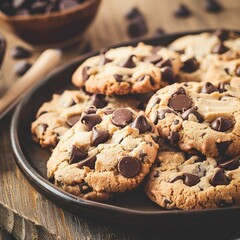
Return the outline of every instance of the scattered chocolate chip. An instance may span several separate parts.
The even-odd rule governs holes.
[[[174,50],[181,55],[185,53],[185,50],[183,49],[181,50]]]
[[[220,93],[226,92],[227,90],[226,91],[226,86],[230,84],[228,83],[221,82],[218,87]]]
[[[93,105],[91,106],[89,106],[86,110],[85,108],[84,113],[89,114],[93,114],[97,112],[97,108]]]
[[[197,157],[201,162],[206,160],[206,156],[201,153],[201,152],[196,149],[191,149],[191,151],[189,152],[184,152],[184,155],[186,160],[191,158],[193,156],[197,156]],[[195,161],[196,163],[196,160]]]
[[[138,129],[140,134],[147,132],[152,130],[152,126],[150,125],[148,121],[144,115],[141,115],[139,116],[132,122],[131,127]]]
[[[11,49],[11,56],[15,59],[20,59],[27,58],[31,56],[31,52],[27,49],[21,46],[17,46]]]
[[[219,90],[218,89],[218,88],[215,87],[212,83],[208,82],[206,82],[202,88],[201,91],[201,93],[205,93],[209,94],[214,92]]]
[[[183,112],[181,116],[182,116],[183,120],[188,120],[189,115],[191,114],[195,115],[195,116],[198,120],[200,123],[204,121],[204,119],[202,115],[198,112],[196,107],[193,107]]]
[[[131,20],[142,16],[142,14],[138,8],[136,7],[134,7],[130,9],[125,15],[125,17],[127,20]]]
[[[113,60],[108,58],[103,54],[101,54],[100,57],[99,66],[102,66],[108,63],[113,61]]]
[[[142,36],[146,34],[147,34],[148,30],[148,29],[145,19],[143,17],[139,17],[134,19],[128,24],[127,28],[127,32],[129,37],[134,38]]]
[[[174,113],[175,115],[175,112],[173,110],[169,109],[162,109],[158,114],[158,119],[161,120],[165,118],[165,114],[168,113]]]
[[[162,57],[156,54],[152,54],[154,55],[149,56],[144,59],[145,62],[149,62],[150,63],[155,64],[159,62],[163,59]]]
[[[173,93],[172,97],[173,96],[181,94],[186,94],[185,89],[182,87],[181,87],[174,93]]]
[[[0,70],[3,62],[3,61],[6,49],[6,41],[4,36],[0,33]]]
[[[87,72],[90,67],[86,66],[84,68],[83,66],[82,73],[82,78],[83,82],[86,82],[88,80],[89,76]]]
[[[177,119],[176,118],[173,122],[174,125],[178,125],[179,124],[179,120]]]
[[[220,12],[223,9],[221,4],[218,1],[214,0],[205,0],[204,3],[204,8],[207,12],[216,13]]]
[[[218,29],[213,33],[222,41],[224,41],[228,39],[229,35],[229,30],[222,29]]]
[[[218,169],[214,174],[211,179],[210,182],[210,184],[214,186],[214,187],[218,185],[228,185],[230,183],[230,179],[226,176],[224,170],[222,169]]]
[[[48,126],[47,124],[42,123],[38,125],[37,128],[37,132],[39,135],[43,135],[46,130]]]
[[[162,80],[167,82],[171,84],[175,82],[175,79],[173,71],[171,67],[163,67],[161,70],[161,72]]]
[[[215,46],[212,50],[212,53],[217,54],[222,54],[228,51],[229,49],[229,48],[225,46],[223,42],[221,42]]]
[[[226,141],[224,142],[216,143],[217,148],[219,153],[219,155],[224,155],[232,142],[233,141]]]
[[[86,128],[86,131],[91,131],[94,126],[98,124],[102,121],[101,117],[97,114],[85,114],[87,115],[83,115],[81,119],[81,123],[85,124]]]
[[[71,127],[74,125],[80,120],[81,114],[77,114],[69,116],[67,120],[67,124]]]
[[[136,65],[133,60],[134,55],[130,55],[128,58],[121,63],[120,64],[121,67],[128,68],[132,68],[136,67]]]
[[[155,29],[154,35],[159,36],[165,34],[165,30],[163,28],[159,27]]]
[[[236,76],[240,77],[240,65],[238,66],[237,67],[235,71]]]
[[[169,142],[173,145],[176,145],[179,141],[180,137],[178,132],[171,132],[169,137],[167,138],[171,141]]]
[[[215,121],[214,120],[211,124],[211,128],[217,131],[224,132],[228,131],[231,127],[232,128],[233,125],[229,119],[222,117],[217,118]]]
[[[199,65],[195,57],[191,57],[193,58],[190,58],[183,62],[184,65],[183,66],[181,69],[183,72],[191,73],[196,71],[199,67]]]
[[[114,77],[117,82],[122,82],[123,80],[123,76],[118,74],[115,74]]]
[[[177,176],[170,181],[170,183],[173,183],[177,181],[178,180],[183,180],[184,178],[184,176],[182,175],[178,175],[180,176]]]
[[[89,155],[87,153],[83,151],[75,145],[73,145],[72,148],[69,161],[69,164],[77,163],[84,159],[87,159],[85,158]]]
[[[190,187],[195,185],[200,182],[200,178],[196,175],[195,175],[188,173],[184,173],[183,176],[184,176],[184,180],[183,180],[185,185],[189,186]]]
[[[191,100],[187,95],[183,94],[178,94],[180,95],[176,95],[172,97],[169,101],[169,107],[173,109],[174,111],[178,111],[180,112],[185,111],[190,108],[191,108],[192,104],[192,101]]]
[[[18,62],[15,66],[15,72],[17,75],[18,76],[23,76],[32,66],[32,64],[26,61],[20,61],[22,62]]]
[[[229,160],[223,162],[219,162],[218,165],[219,167],[224,169],[225,170],[233,170],[238,168],[239,166],[239,156],[237,156]]]
[[[106,130],[104,130],[98,129],[94,127],[92,131],[92,146],[96,146],[101,143],[105,143],[109,138],[109,136],[110,136],[108,131]]]
[[[108,104],[106,100],[105,101],[105,96],[103,95],[97,94],[93,94],[90,99],[89,102],[89,103],[97,108],[102,108],[106,106]]]
[[[81,169],[82,168],[85,166],[89,167],[90,169],[94,169],[95,167],[95,163],[97,159],[96,156],[93,156],[88,158],[84,160],[83,160],[77,164],[77,167]]]
[[[114,111],[112,115],[111,120],[113,124],[119,127],[124,127],[128,125],[128,124],[132,122],[133,118],[133,113],[129,110],[125,108],[119,108]]]
[[[134,157],[128,156],[126,157],[124,157],[119,161],[118,166],[118,170],[121,175],[126,178],[132,178],[136,176],[140,171],[141,169],[141,165],[138,159]]]
[[[189,8],[184,4],[180,4],[174,12],[174,16],[178,18],[185,18],[190,16],[191,14],[191,12]]]
[[[93,190],[87,183],[83,182],[79,184],[79,189],[82,194],[86,194],[92,191]]]

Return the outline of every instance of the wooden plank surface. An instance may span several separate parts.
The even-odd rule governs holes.
[[[150,229],[127,228],[122,226],[104,224],[77,217],[56,207],[54,204],[47,200],[32,187],[25,179],[18,169],[15,163],[10,145],[9,132],[10,120],[10,116],[0,123],[0,225],[19,239],[68,239],[66,240],[84,239],[178,239],[178,233],[184,235],[186,239],[196,239],[203,234],[205,228],[199,232],[197,228],[192,230],[177,227],[173,230],[172,228]],[[212,14],[206,13],[203,9],[203,1],[189,0],[182,1],[172,0],[103,0],[98,14],[94,22],[83,38],[74,44],[63,48],[64,56],[63,63],[75,57],[80,55],[84,47],[84,43],[91,42],[93,48],[98,49],[110,44],[126,41],[129,39],[126,32],[127,22],[124,18],[124,14],[133,6],[138,6],[146,18],[149,30],[147,37],[154,35],[154,32],[157,27],[161,27],[168,33],[192,30],[200,30],[208,28],[224,28],[239,29],[239,22],[240,4],[239,0],[220,1],[224,7],[224,11],[218,14]],[[7,52],[3,67],[3,71],[6,82],[9,86],[18,80],[14,72],[14,66],[16,61],[11,58],[10,53],[11,48],[16,45],[23,45],[31,49],[34,54],[30,60],[33,63],[43,50],[27,44],[10,32],[8,27],[4,23],[0,21],[0,31],[6,36],[8,44]],[[172,13],[179,2],[186,2],[194,14],[190,17],[185,19],[177,19],[173,17]],[[233,235],[236,225],[216,227],[216,235],[224,237]],[[0,239],[7,239],[7,234],[0,231]],[[220,229],[224,229],[225,235],[221,233]]]

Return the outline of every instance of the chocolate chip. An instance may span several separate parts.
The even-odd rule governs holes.
[[[159,62],[155,65],[160,68],[167,67],[171,67],[172,69],[172,64],[170,60],[169,59],[165,59],[167,60],[164,60],[160,62]]]
[[[178,132],[173,132],[175,131],[171,132],[169,137],[167,138],[169,139],[171,144],[174,145],[176,145],[179,141],[180,137]]]
[[[124,157],[119,161],[118,166],[118,170],[121,175],[126,178],[132,178],[136,176],[140,171],[141,169],[141,165],[138,159],[134,157],[128,156],[126,157]]]
[[[162,59],[162,57],[156,54],[149,56],[144,59],[145,62],[149,62],[153,64],[155,64],[161,61]]]
[[[202,115],[198,112],[196,107],[193,107],[183,112],[181,116],[182,116],[183,120],[188,120],[189,115],[191,114],[195,115],[195,116],[198,120],[200,123],[204,121],[204,119]]]
[[[22,62],[18,62],[15,66],[15,73],[19,76],[23,76],[32,66],[32,64],[26,61],[20,61]]]
[[[104,130],[98,129],[94,127],[92,131],[92,146],[96,146],[101,143],[105,143],[109,138],[109,136],[110,136],[108,131],[106,130]]]
[[[38,125],[37,128],[37,132],[39,135],[43,135],[46,130],[48,126],[47,124],[42,123]]]
[[[72,148],[69,161],[69,164],[77,163],[84,159],[87,159],[85,158],[89,155],[87,153],[83,151],[75,145],[73,145]]]
[[[158,114],[158,119],[161,120],[165,118],[165,114],[168,113],[174,113],[175,115],[175,112],[173,110],[169,109],[162,109]]]
[[[153,177],[156,178],[160,176],[159,171],[155,171],[153,174]]]
[[[103,66],[108,63],[113,61],[113,60],[108,58],[103,54],[101,54],[100,57],[99,66]]]
[[[12,48],[11,52],[11,56],[15,59],[18,59],[27,58],[31,56],[31,52],[27,49],[21,46],[17,46],[13,48]]]
[[[85,166],[89,167],[90,169],[94,169],[95,167],[95,163],[97,159],[96,156],[93,156],[88,158],[84,160],[83,160],[77,164],[77,167],[81,169],[82,168]]]
[[[128,124],[132,122],[133,118],[133,113],[129,110],[125,108],[119,108],[114,111],[112,115],[111,120],[113,124],[119,127],[124,127],[128,125]]]
[[[177,181],[178,180],[183,180],[184,178],[185,177],[180,175],[178,176],[177,176],[170,181],[170,183],[173,183]]]
[[[227,84],[229,87],[229,83],[227,83],[221,82],[218,87],[220,93],[226,92],[227,91],[226,88]]]
[[[225,170],[233,170],[238,168],[239,166],[239,156],[237,156],[229,160],[223,162],[219,162],[218,165],[219,167],[224,169]]]
[[[115,74],[114,77],[117,82],[122,82],[123,80],[123,76],[118,74]]]
[[[184,176],[184,180],[183,180],[185,185],[189,186],[190,187],[195,185],[200,182],[200,178],[196,175],[195,175],[188,173],[184,173],[183,176]]]
[[[148,29],[145,19],[143,17],[140,17],[136,18],[129,23],[127,27],[127,32],[129,37],[134,38],[142,36],[146,34],[147,34],[148,30]]]
[[[184,4],[180,4],[174,12],[174,16],[178,18],[183,18],[187,17],[191,15],[191,12],[189,8]]]
[[[233,141],[226,141],[224,142],[216,143],[217,148],[219,153],[219,155],[224,155],[232,142]]]
[[[4,36],[0,33],[0,70],[1,68],[4,57],[6,49],[6,41]]]
[[[93,190],[87,183],[83,182],[79,184],[79,189],[82,194],[86,194],[92,191]]]
[[[84,110],[84,113],[89,114],[93,114],[97,112],[97,108],[96,107],[92,105],[93,106],[91,106]]]
[[[85,114],[87,115],[83,115],[81,119],[81,123],[85,124],[86,128],[86,131],[91,131],[94,126],[98,124],[102,121],[102,118],[97,114]]]
[[[222,41],[224,41],[228,39],[229,35],[229,30],[222,29],[218,29],[213,33]]]
[[[150,83],[153,87],[155,84],[155,82],[152,76],[150,75],[144,75],[137,79],[138,83],[139,81],[143,81],[146,77],[149,78]]]
[[[222,169],[218,169],[214,174],[211,179],[210,182],[210,184],[214,186],[214,187],[218,185],[228,185],[230,183],[230,179],[226,176],[224,170]]]
[[[219,90],[218,89],[218,88],[215,87],[212,83],[208,82],[206,82],[202,88],[201,91],[201,93],[205,93],[209,94],[214,92]]]
[[[154,35],[159,36],[165,34],[165,30],[163,28],[159,27],[155,29]]]
[[[190,58],[183,62],[184,65],[183,66],[181,69],[183,72],[191,73],[196,71],[199,67],[199,65],[196,59],[197,58],[192,57],[194,58]]]
[[[217,54],[222,54],[228,51],[229,49],[229,48],[225,46],[223,42],[222,42],[218,44],[212,49],[212,53]]]
[[[176,118],[173,122],[174,125],[178,125],[179,124],[179,120],[177,119]]]
[[[79,120],[81,116],[81,114],[77,114],[69,116],[67,120],[67,124],[71,127],[76,124]]]
[[[240,65],[238,66],[237,67],[235,71],[236,76],[240,77]]]
[[[139,17],[143,15],[142,14],[138,8],[136,7],[131,8],[125,15],[125,17],[127,20],[131,20]]]
[[[214,121],[211,123],[211,128],[217,131],[224,132],[228,131],[231,127],[232,128],[233,125],[229,119],[221,117],[218,118]]]
[[[178,112],[184,111],[188,109],[192,106],[192,102],[190,98],[187,95],[183,94],[178,94],[180,95],[176,95],[172,97],[169,101],[169,107],[176,111],[180,111]]]
[[[173,71],[171,67],[165,67],[161,69],[161,72],[162,80],[167,82],[171,84],[175,82],[175,79]]]
[[[181,87],[174,93],[173,93],[172,97],[173,96],[181,94],[186,94],[186,93],[183,87]]]
[[[207,12],[216,13],[220,12],[223,9],[221,4],[218,1],[214,0],[205,0],[204,3],[204,8]]]
[[[89,101],[89,103],[97,108],[102,108],[106,106],[108,104],[106,100],[105,101],[105,96],[103,95],[97,94],[93,94],[95,95],[92,95]]]
[[[132,122],[131,127],[138,129],[140,134],[147,132],[152,130],[152,126],[150,125],[148,121],[144,115],[141,115],[139,116]]]
[[[89,76],[87,72],[90,67],[86,66],[84,68],[83,66],[82,73],[82,78],[83,82],[86,82],[88,80]]]
[[[132,68],[136,67],[136,66],[133,60],[134,55],[130,55],[128,58],[121,63],[120,64],[121,67],[128,68]]]

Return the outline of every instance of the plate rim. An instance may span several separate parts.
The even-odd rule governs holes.
[[[39,174],[28,161],[23,152],[20,146],[18,132],[17,132],[21,110],[30,99],[34,93],[58,72],[70,67],[72,65],[83,61],[92,56],[98,54],[99,50],[95,50],[80,56],[81,57],[76,57],[66,63],[61,65],[52,71],[39,81],[25,96],[17,105],[12,116],[10,126],[10,139],[15,161],[18,167],[31,185],[45,197],[58,207],[68,211],[70,210],[60,206],[50,199],[55,198],[60,199],[61,201],[74,206],[77,204],[81,208],[88,207],[90,211],[100,208],[106,212],[104,214],[116,213],[121,215],[121,217],[127,218],[129,217],[142,218],[142,217],[163,219],[166,215],[171,218],[182,217],[205,215],[214,214],[233,213],[240,212],[240,206],[221,208],[217,208],[189,210],[169,210],[161,208],[161,211],[155,210],[154,211],[144,210],[129,209],[126,207],[122,207],[113,205],[106,203],[97,202],[80,198],[64,191],[55,186]],[[197,34],[205,32],[212,32],[217,29],[202,29],[204,30],[191,31],[177,32],[169,34],[165,34],[158,36],[146,38],[137,38],[130,41],[126,41],[106,46],[106,48],[112,48],[129,45],[134,45],[140,42],[145,42],[161,40],[179,36],[183,36],[189,34]],[[227,29],[233,31],[238,32],[237,30]],[[77,212],[76,215],[80,215]]]

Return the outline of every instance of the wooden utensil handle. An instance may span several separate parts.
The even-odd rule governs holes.
[[[11,86],[5,94],[0,100],[0,114],[4,112],[8,107],[10,105],[24,94],[29,87],[31,87],[57,66],[60,62],[62,54],[61,50],[57,49],[48,49],[43,52],[24,76],[18,79],[16,83]]]

